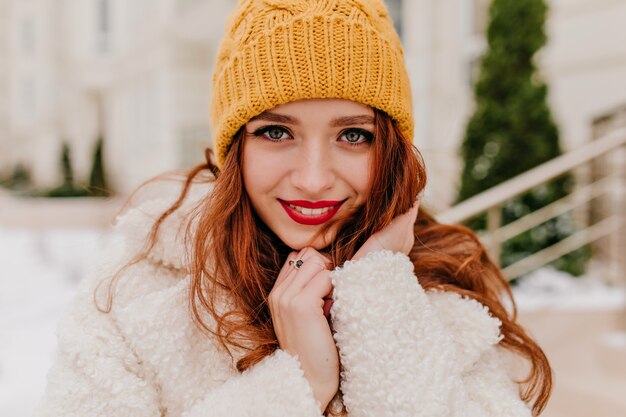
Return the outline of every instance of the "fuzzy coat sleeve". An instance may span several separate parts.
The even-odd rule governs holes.
[[[94,306],[90,295],[84,292],[59,328],[59,350],[53,367],[49,373],[46,392],[35,413],[35,417],[159,417],[163,416],[216,417],[230,416],[237,417],[260,415],[282,417],[307,416],[320,417],[319,407],[296,359],[280,349],[243,373],[234,375],[223,383],[205,391],[205,396],[180,412],[168,410],[162,397],[161,386],[144,364],[143,359],[134,352],[110,314],[100,313]]]
[[[107,276],[125,262],[120,260],[133,251],[124,245],[128,241],[123,239],[103,257],[105,263],[93,277],[85,279],[74,303],[57,328],[58,349],[43,398],[36,408],[34,417],[216,417],[231,416],[320,417],[319,406],[296,358],[280,349],[242,373],[236,372],[229,356],[212,347],[215,343],[196,332],[185,304],[187,283],[170,269],[144,262],[129,268],[127,274],[118,282],[114,308],[108,315],[98,310],[94,301],[94,291],[102,276]]]
[[[500,321],[489,315],[487,309],[476,301],[464,299],[453,293],[426,294],[413,273],[413,266],[407,256],[386,251],[372,253],[360,260],[348,262],[341,268],[333,271],[334,301],[331,313],[342,366],[341,388],[344,402],[351,417],[384,416],[429,417],[466,416],[498,417],[503,416],[528,417],[531,413],[520,398],[516,384],[510,379],[500,361],[500,353],[497,347]]]

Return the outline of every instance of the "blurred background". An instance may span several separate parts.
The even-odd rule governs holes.
[[[546,350],[555,370],[555,391],[544,416],[626,416],[626,251],[624,219],[626,203],[626,0],[385,0],[403,42],[414,95],[415,143],[425,158],[430,178],[424,202],[442,222],[466,224],[476,230],[513,285],[521,321]],[[55,348],[54,329],[80,281],[114,234],[110,226],[127,195],[146,179],[169,170],[188,168],[204,159],[204,148],[212,145],[208,118],[212,65],[228,13],[235,7],[236,0],[0,0],[0,416],[27,417],[42,393]]]

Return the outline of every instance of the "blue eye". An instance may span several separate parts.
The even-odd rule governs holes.
[[[372,141],[373,137],[372,133],[366,130],[353,128],[354,129],[349,129],[341,133],[341,138],[346,142],[352,145],[356,145]]]
[[[280,126],[275,126],[265,126],[258,129],[254,132],[254,136],[261,136],[271,141],[282,141],[291,137],[287,130]]]

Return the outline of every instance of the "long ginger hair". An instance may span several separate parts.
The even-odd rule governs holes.
[[[242,371],[259,362],[278,348],[267,300],[279,271],[291,250],[257,217],[248,198],[242,178],[242,154],[245,131],[244,127],[237,133],[221,170],[212,164],[207,152],[207,162],[196,167],[187,174],[181,193],[173,205],[157,219],[153,226],[145,250],[131,262],[137,262],[147,255],[157,242],[160,224],[183,203],[192,184],[202,172],[210,171],[213,175],[214,186],[210,196],[202,202],[193,213],[193,230],[188,226],[188,252],[191,281],[189,299],[194,320],[200,328],[215,335],[228,352],[235,347],[243,352],[236,364],[238,370]],[[521,398],[532,405],[533,414],[538,416],[545,407],[552,387],[551,369],[545,354],[516,321],[516,308],[507,281],[472,231],[461,226],[439,224],[421,207],[414,226],[415,242],[409,255],[424,290],[436,289],[455,292],[474,299],[488,307],[490,313],[501,321],[502,347],[526,359],[530,365],[528,376],[521,382]],[[404,138],[392,119],[383,112],[376,110],[372,156],[371,191],[365,203],[348,217],[340,219],[336,236],[326,250],[336,268],[350,259],[369,236],[386,226],[396,216],[407,211],[425,186],[426,178],[425,166],[418,151]],[[231,303],[228,311],[222,311],[217,302],[226,292]],[[327,223],[321,233],[333,226]],[[207,312],[214,322],[207,322]],[[510,311],[505,308],[505,304],[511,305]]]

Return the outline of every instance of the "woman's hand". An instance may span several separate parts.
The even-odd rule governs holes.
[[[311,385],[315,397],[321,404],[322,413],[339,388],[339,358],[330,327],[324,313],[325,302],[324,298],[329,296],[332,290],[330,273],[327,269],[329,260],[314,249],[306,248],[301,251],[291,253],[281,270],[274,286],[269,295],[269,305],[274,328],[280,348],[299,358],[305,376]],[[303,262],[298,268],[295,263],[299,260]]]
[[[356,253],[352,259],[356,260],[365,256],[369,253],[382,250],[390,250],[394,252],[400,252],[408,255],[414,243],[414,224],[416,220],[420,202],[419,197],[409,210],[393,219],[391,223],[371,236]]]

